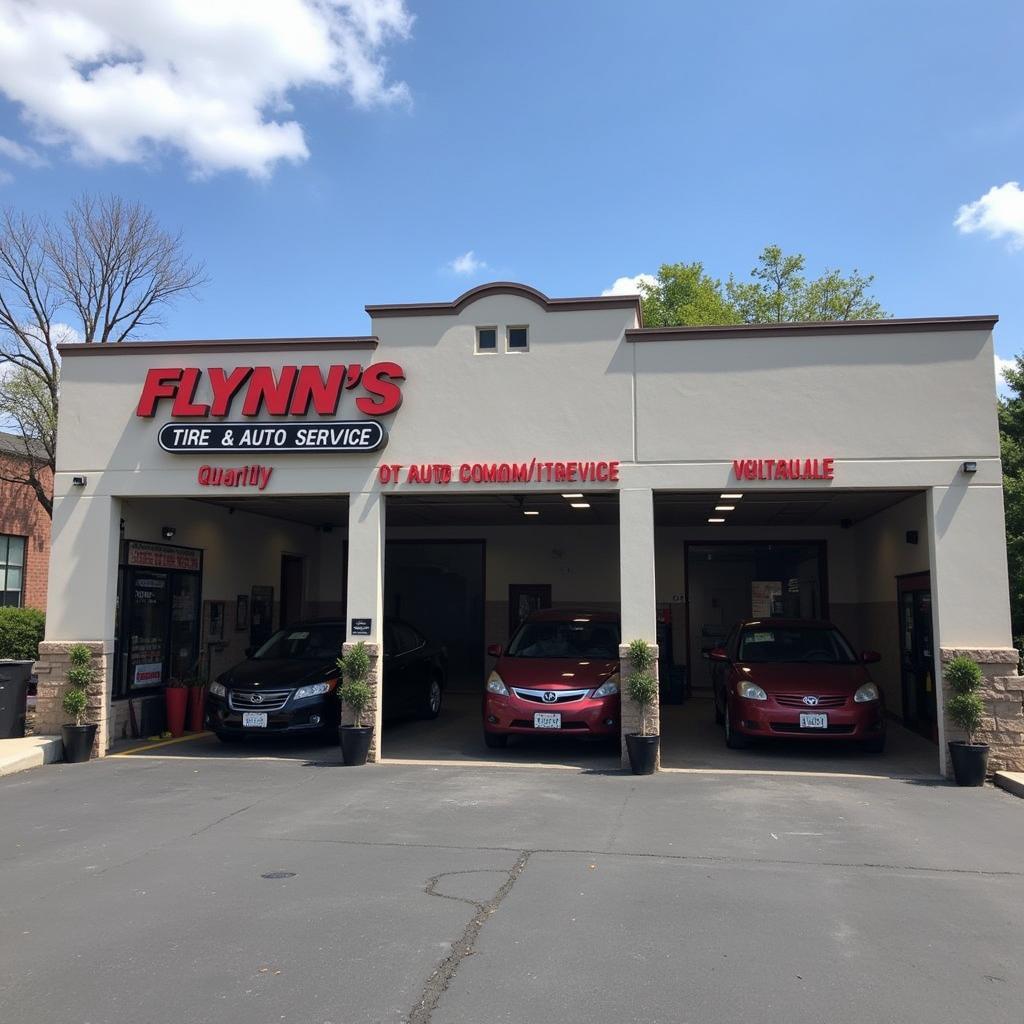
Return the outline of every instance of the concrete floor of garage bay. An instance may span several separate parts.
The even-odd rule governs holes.
[[[307,1024],[736,1024],[860,1024],[864,1021],[910,1024],[1020,1024],[1024,1005],[1024,865],[1024,802],[994,789],[957,789],[942,780],[718,773],[636,777],[618,772],[402,764],[347,768],[326,757],[252,759],[165,756],[40,767],[0,781],[0,1020],[7,1024],[267,1024],[280,1021]]]
[[[937,776],[937,746],[891,721],[886,752],[882,755],[868,754],[848,743],[794,741],[763,742],[741,752],[726,749],[721,728],[714,724],[710,697],[697,695],[683,705],[661,707],[662,764],[665,769],[723,771],[802,772],[908,778],[927,778]],[[481,734],[479,695],[448,693],[442,715],[435,721],[404,720],[386,723],[383,736],[384,758],[390,761],[439,764],[487,763],[497,765],[562,767],[594,771],[610,771],[619,768],[618,744],[541,736],[514,737],[505,750],[486,749]],[[148,747],[137,742],[119,743],[115,750],[131,750],[141,756],[224,757],[278,757],[329,762],[340,759],[336,745],[258,736],[239,745],[224,745],[208,734],[180,744]]]

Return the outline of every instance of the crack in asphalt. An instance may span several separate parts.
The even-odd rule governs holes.
[[[461,935],[452,945],[451,951],[440,963],[425,983],[421,996],[407,1018],[408,1024],[428,1024],[443,994],[447,989],[463,960],[475,952],[474,947],[483,927],[509,893],[524,870],[533,851],[520,851],[516,862],[507,872],[507,877],[488,902],[482,903],[467,897],[456,896],[438,891],[438,887],[442,880],[454,876],[476,874],[502,874],[498,869],[477,869],[443,872],[428,879],[423,891],[426,895],[468,904],[474,908],[474,912]]]
[[[407,842],[309,838],[285,836],[260,836],[261,841],[334,844],[378,848],[416,849],[508,853],[574,855],[653,859],[686,863],[737,865],[814,867],[916,872],[939,875],[1023,878],[1024,870],[994,870],[873,862],[804,860],[784,858],[683,854],[603,849],[555,848],[535,848],[524,851],[517,847],[499,846],[476,846]]]

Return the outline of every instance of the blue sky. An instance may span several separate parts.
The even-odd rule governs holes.
[[[355,11],[337,0],[334,23],[303,22],[303,0],[279,0],[269,5],[222,0],[217,12],[229,21],[210,29],[199,1],[117,6],[74,0],[82,19],[62,34],[41,18],[56,0],[0,0],[0,202],[54,215],[81,189],[111,191],[145,201],[206,262],[210,279],[199,300],[174,307],[158,337],[216,337],[365,333],[364,303],[448,299],[484,279],[515,279],[554,295],[598,294],[617,278],[655,271],[661,262],[700,259],[715,276],[747,273],[765,243],[803,252],[813,273],[834,265],[876,274],[876,296],[897,316],[998,313],[997,349],[1004,358],[1024,349],[1024,195],[1009,183],[1024,181],[1024,92],[1020,56],[1024,11],[1019,3],[686,3],[680,2],[369,0]],[[109,67],[110,80],[76,96],[64,86],[82,67]],[[982,201],[961,219],[968,232],[953,225],[962,206]],[[230,18],[257,21],[250,34]]]

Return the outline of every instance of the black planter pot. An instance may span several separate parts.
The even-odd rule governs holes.
[[[625,738],[632,772],[636,775],[649,775],[655,772],[658,756],[660,735],[651,735],[627,734]]]
[[[986,777],[989,752],[990,747],[986,744],[973,744],[960,741],[951,741],[948,745],[953,768],[954,778],[958,786],[978,787],[983,785]]]
[[[343,758],[343,764],[348,765],[362,765],[366,764],[373,733],[372,727],[341,726],[339,730],[340,742]]]
[[[65,763],[80,763],[87,762],[90,758],[97,728],[97,724],[73,725],[61,725],[64,759]]]

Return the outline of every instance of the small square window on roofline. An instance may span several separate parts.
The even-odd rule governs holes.
[[[528,326],[509,326],[507,329],[507,350],[511,352],[514,351],[529,351]]]
[[[476,351],[479,353],[493,353],[497,352],[497,328],[493,326],[479,327],[476,330]]]

